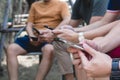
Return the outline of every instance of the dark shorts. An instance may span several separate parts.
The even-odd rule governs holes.
[[[42,43],[38,46],[34,46],[30,44],[30,41],[28,36],[24,36],[24,37],[17,38],[15,41],[15,43],[19,45],[25,50],[29,53],[30,52],[41,52],[41,48],[45,45],[49,43],[45,42]]]

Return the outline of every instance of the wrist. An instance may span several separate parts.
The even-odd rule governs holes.
[[[78,33],[75,33],[73,38],[71,40],[72,42],[79,43],[79,39],[78,41],[79,36]]]

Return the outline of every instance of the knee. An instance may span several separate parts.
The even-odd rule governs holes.
[[[11,56],[15,55],[15,54],[17,50],[15,45],[14,44],[10,44],[7,49],[7,53],[6,54],[7,56]]]
[[[42,51],[47,52],[53,52],[54,50],[54,49],[53,45],[49,44],[48,44],[44,46],[42,50]]]
[[[45,55],[47,57],[53,56],[54,54],[54,49],[53,45],[48,44],[46,45],[42,48],[43,55]]]

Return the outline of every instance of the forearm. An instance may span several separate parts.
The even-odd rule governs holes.
[[[101,21],[98,21],[89,25],[76,29],[74,30],[77,32],[84,32],[90,30],[95,29],[108,23],[104,21],[99,20]]]
[[[119,38],[120,30],[119,32],[120,27],[119,26],[120,24],[116,25],[118,26],[114,26],[114,27],[107,35],[102,38],[98,40],[95,40],[95,43],[100,46],[99,50],[102,52],[106,53],[112,50],[120,45],[120,36]]]
[[[103,26],[95,29],[87,31],[86,32],[85,31],[83,36],[85,37],[85,39],[93,40],[94,38],[96,38],[96,37],[102,37],[105,36],[106,34],[109,33],[109,31],[111,31],[112,28],[114,28],[114,26],[119,23],[119,21],[115,21],[115,22]],[[76,35],[74,35],[74,38],[76,38],[75,40],[76,40],[76,42],[78,42],[79,35],[78,35],[79,32],[78,33],[76,33]],[[76,36],[76,37],[75,37]]]
[[[71,19],[69,23],[69,25],[75,28],[79,26],[80,25],[82,20],[78,19],[79,20],[75,20]]]
[[[84,32],[84,35],[86,39],[93,39],[97,37],[102,37],[106,35],[107,33],[113,29],[115,25],[119,23],[119,21],[114,21],[116,22],[113,22],[109,24],[107,24],[98,28]]]
[[[26,30],[28,35],[34,37],[35,35],[34,36],[32,29],[33,25],[34,24],[29,22],[27,25]]]
[[[67,17],[63,19],[63,21],[54,29],[59,29],[60,27],[64,25],[68,25],[70,20],[70,17]]]
[[[82,30],[82,32],[94,29],[109,23],[115,21],[119,14],[120,13],[115,13],[115,14],[110,12],[106,12],[106,13],[102,19],[87,26],[77,29],[77,31],[81,32]]]
[[[104,17],[102,16],[92,16],[90,20],[90,24],[91,24],[102,19]]]
[[[102,37],[106,35],[108,32],[109,34],[109,30],[110,32],[112,28],[113,29],[115,25],[119,23],[119,21],[115,21],[115,22],[105,25],[95,29],[89,30],[84,32],[84,35],[85,39],[90,39],[91,40],[97,37]],[[79,28],[75,29],[78,30]],[[80,29],[81,29],[82,28],[80,28]],[[78,33],[79,33],[79,32],[78,31]]]
[[[107,27],[104,26],[93,30],[87,31],[83,33],[84,38],[87,39],[92,40],[97,37],[101,37],[105,35],[109,32],[112,27],[111,25],[111,27],[109,26],[110,27],[106,26]],[[78,43],[79,41],[79,36],[80,38],[79,33],[82,33],[80,32],[73,32],[72,34],[71,41]]]

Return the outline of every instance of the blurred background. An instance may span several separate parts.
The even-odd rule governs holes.
[[[0,80],[8,80],[6,61],[6,56],[5,56],[7,45],[8,45],[14,41],[15,37],[17,32],[26,25],[26,21],[27,19],[30,6],[34,1],[38,1],[36,0],[0,0]],[[27,55],[23,56],[19,56],[18,59],[20,64],[18,65],[20,66],[19,69],[19,80],[34,80],[34,78],[36,74],[38,65],[39,65],[39,55]],[[58,66],[57,61],[55,58],[54,63],[51,69],[51,70],[46,78],[46,80],[64,80],[61,78],[63,78],[61,74],[58,72],[60,72]],[[68,0],[62,0],[64,1],[68,4],[71,12],[71,6],[72,6],[74,1]]]

